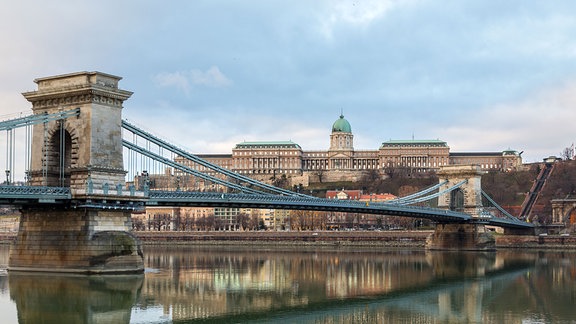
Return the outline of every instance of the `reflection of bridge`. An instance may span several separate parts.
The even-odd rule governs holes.
[[[320,210],[403,216],[429,219],[443,225],[431,242],[431,247],[488,248],[479,228],[486,224],[503,227],[509,230],[528,230],[533,226],[517,220],[496,205],[501,217],[495,216],[482,206],[479,167],[447,167],[439,173],[440,183],[424,191],[384,203],[371,203],[351,201],[339,201],[315,198],[262,183],[207,162],[123,120],[121,114],[122,104],[132,93],[118,88],[119,77],[96,72],[83,72],[73,74],[37,79],[38,90],[23,94],[32,104],[32,115],[0,122],[0,130],[7,130],[6,186],[0,186],[0,203],[23,206],[20,230],[10,261],[10,270],[21,270],[100,272],[117,271],[142,271],[141,251],[138,243],[130,233],[130,211],[141,210],[145,205],[210,206]],[[226,189],[217,193],[212,192],[152,191],[146,182],[140,189],[132,185],[126,186],[125,157],[123,147],[127,150],[129,174],[139,166],[143,171],[152,164],[170,167]],[[26,136],[25,171],[26,185],[13,186],[17,165],[14,152],[16,148],[15,133],[16,129],[24,129]],[[215,174],[211,175],[175,162],[174,155],[185,158]],[[434,199],[438,199],[438,208],[414,207]]]

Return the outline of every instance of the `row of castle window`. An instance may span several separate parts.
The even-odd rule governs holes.
[[[285,168],[289,169],[324,170],[328,168],[328,160],[301,160],[297,158],[285,159],[253,159],[247,158],[234,161],[234,169],[249,169],[253,168],[258,169],[265,169],[274,168],[281,169]],[[405,157],[391,157],[388,161],[388,167],[393,166],[424,167],[438,167],[448,164],[448,157],[431,157],[427,156],[413,157]],[[377,169],[379,160],[373,159],[353,159],[351,164],[348,159],[341,159],[337,160],[332,160],[332,168],[350,168],[358,170],[367,169]],[[498,169],[502,168],[502,163],[484,163],[480,165],[484,169]],[[210,169],[187,160],[190,168],[199,171],[206,171]],[[451,161],[455,164],[469,164],[474,163],[478,160],[472,159],[463,159]],[[230,169],[230,166],[222,161],[212,161],[217,164],[226,169]],[[386,167],[386,163],[382,163],[382,168]],[[283,170],[287,173],[293,173],[291,171]]]
[[[241,151],[239,152],[235,152],[235,155],[249,156],[256,155],[299,155],[300,151]]]

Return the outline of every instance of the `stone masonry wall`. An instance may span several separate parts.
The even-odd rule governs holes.
[[[139,241],[128,232],[131,228],[130,212],[120,211],[107,211],[88,209],[76,209],[74,210],[22,210],[18,235],[10,255],[9,268],[13,270],[39,271],[80,272],[94,272],[125,271],[133,268],[135,272],[143,268],[142,254]]]

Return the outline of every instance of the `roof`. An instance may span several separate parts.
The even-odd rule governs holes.
[[[381,201],[386,201],[391,200],[396,198],[398,197],[394,195],[389,193],[385,193],[381,194],[373,194],[361,195],[359,199],[361,201],[372,201],[376,202]]]
[[[332,127],[332,133],[337,132],[352,133],[350,124],[346,119],[345,120],[343,115],[340,115],[339,119],[335,121]]]
[[[390,141],[383,142],[381,146],[381,147],[388,146],[436,146],[447,147],[447,143],[445,141],[439,140],[388,140]]]
[[[257,141],[249,142],[243,141],[245,142],[239,143],[236,145],[235,149],[248,148],[274,148],[294,148],[301,149],[301,147],[297,144],[291,141]]]
[[[227,158],[232,158],[232,154],[220,154],[216,153],[212,154],[213,153],[210,153],[206,154],[196,154],[196,156],[201,158],[208,159],[212,158],[216,159]]]
[[[453,152],[449,153],[450,158],[451,157],[465,157],[484,156],[490,156],[497,157],[502,156],[502,152],[456,152],[452,153]]]

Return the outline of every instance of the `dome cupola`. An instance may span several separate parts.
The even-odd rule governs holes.
[[[343,114],[341,114],[338,120],[335,121],[332,127],[332,131],[333,133],[335,132],[352,133],[350,123],[344,118]]]

